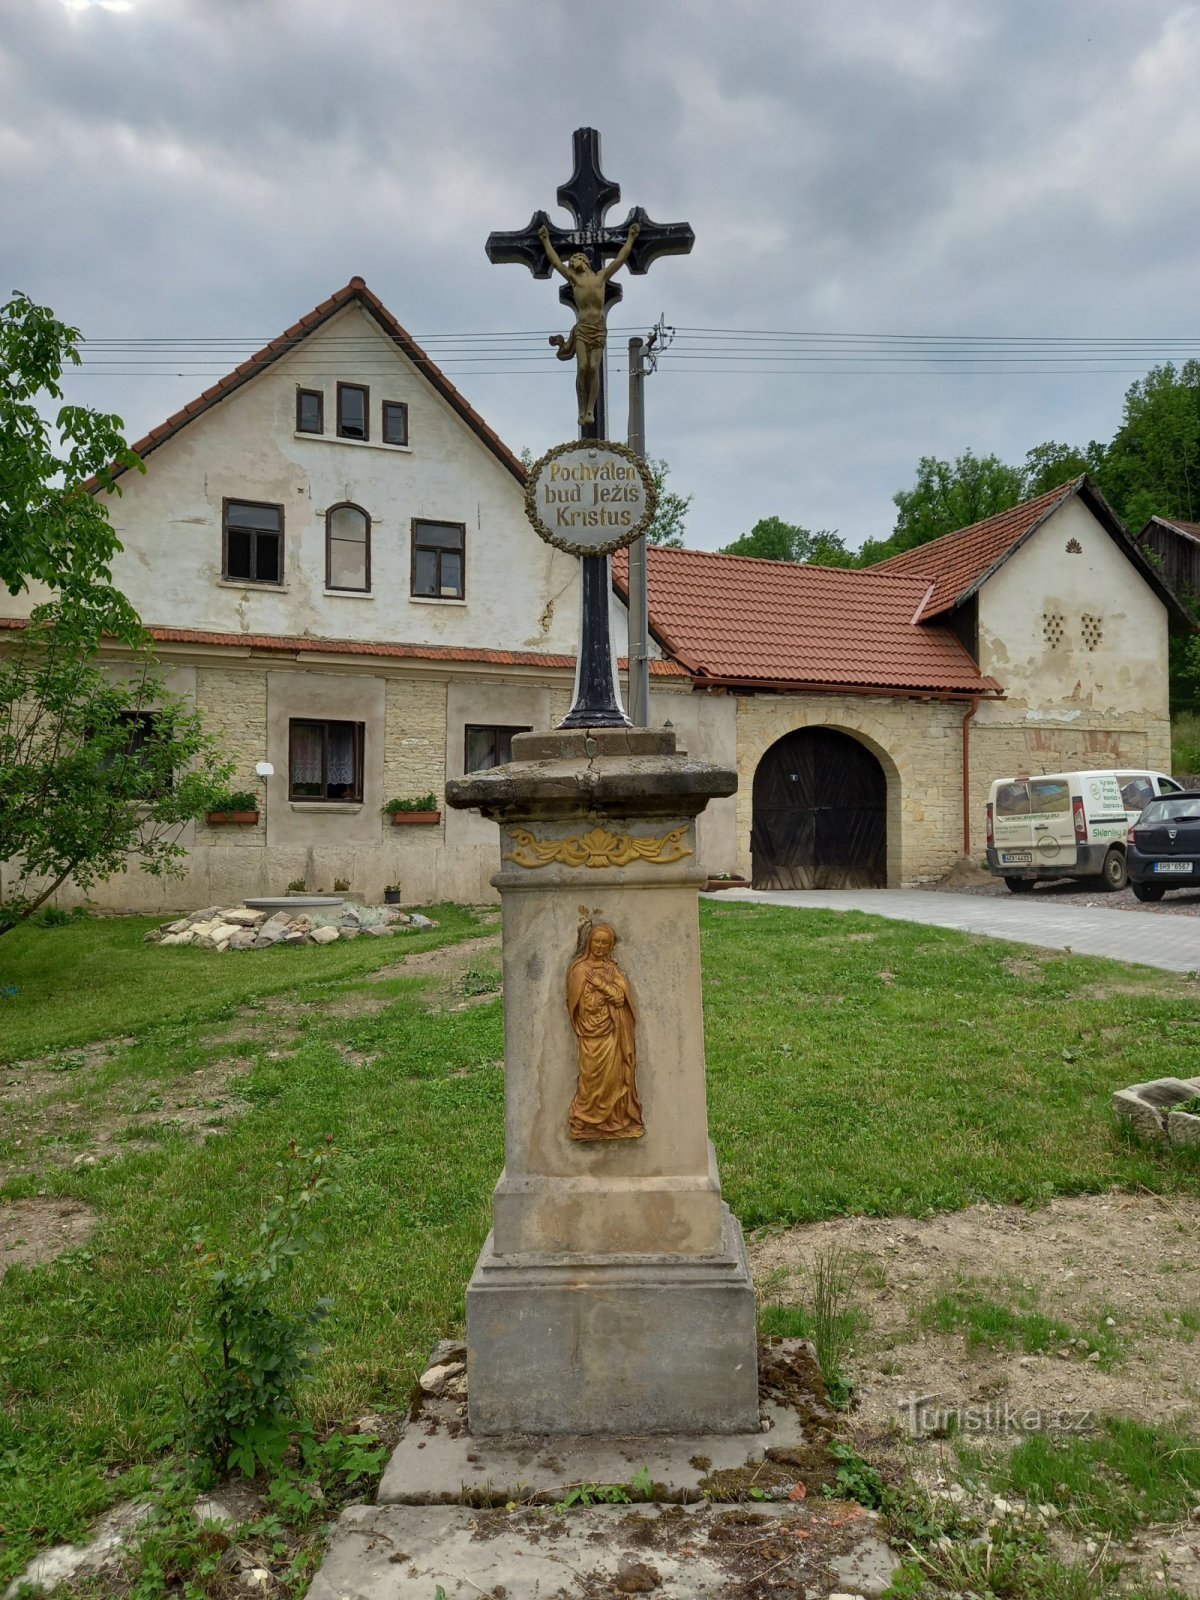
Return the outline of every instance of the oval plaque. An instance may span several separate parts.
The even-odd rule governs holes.
[[[548,543],[577,556],[608,555],[632,542],[648,529],[656,510],[657,494],[652,475],[643,459],[625,445],[608,441],[581,440],[560,444],[549,451],[530,468],[525,495],[526,513],[536,532]]]

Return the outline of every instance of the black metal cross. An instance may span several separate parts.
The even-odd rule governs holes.
[[[537,232],[544,224],[561,259],[582,251],[596,272],[619,253],[635,220],[641,228],[627,261],[629,272],[642,275],[659,256],[690,253],[695,238],[688,223],[660,224],[652,221],[642,207],[633,207],[621,227],[606,226],[607,211],[620,200],[620,186],[603,176],[600,165],[600,134],[593,128],[580,128],[573,133],[574,169],[570,179],[556,190],[558,203],[574,215],[574,229],[559,228],[544,211],[536,211],[524,230],[490,233],[485,250],[492,264],[524,264],[536,278],[549,278],[554,271]],[[629,726],[618,697],[608,620],[609,560],[607,556],[584,556],[583,561],[582,627],[574,703],[561,727]],[[594,422],[580,426],[580,438],[607,439],[605,371],[602,366]],[[605,309],[622,299],[621,284],[611,279],[606,286]],[[572,289],[565,283],[558,293],[563,304],[574,305]]]

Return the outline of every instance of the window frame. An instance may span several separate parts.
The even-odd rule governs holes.
[[[365,508],[355,502],[344,500],[328,507],[325,514],[325,589],[339,593],[362,594],[371,593],[372,576],[371,567],[372,518]],[[333,583],[332,578],[331,546],[332,542],[331,521],[333,513],[341,509],[351,509],[358,512],[364,517],[366,525],[365,552],[365,583],[361,586],[351,586]]]
[[[509,747],[509,759],[511,760],[511,741],[514,736],[532,731],[532,725],[464,724],[463,749],[463,773],[491,770],[490,767],[472,767],[468,764],[470,737],[472,733],[490,733],[493,737],[493,747],[495,752],[497,736],[507,736]],[[506,764],[497,760],[492,763],[492,767]]]
[[[413,517],[410,526],[410,596],[421,600],[432,601],[466,601],[466,526],[464,522],[454,522],[425,517]],[[440,558],[444,547],[425,546],[439,555],[437,592],[431,595],[419,593],[416,588],[416,572],[418,545],[417,531],[419,527],[432,527],[458,530],[461,536],[461,547],[458,552],[461,564],[461,581],[458,593],[453,595],[441,594],[441,565]]]
[[[344,718],[288,717],[288,802],[317,805],[338,804],[363,804],[364,790],[365,722]],[[319,726],[323,731],[322,754],[322,795],[295,794],[292,774],[294,730],[298,725]],[[329,796],[328,761],[330,727],[335,724],[348,726],[353,729],[355,774],[353,782],[354,794],[350,796]]]
[[[370,441],[370,387],[359,383],[338,381],[337,386],[337,399],[336,428],[337,436],[365,443]],[[354,433],[347,433],[343,427],[342,410],[342,397],[345,390],[355,390],[363,394],[363,431],[361,435]]]
[[[324,390],[305,388],[297,386],[296,394],[295,432],[313,436],[323,436],[325,431],[324,424]],[[316,398],[318,413],[316,428],[305,428],[302,424],[301,402],[307,397]]]
[[[380,442],[393,448],[409,448],[409,408],[407,402],[383,399],[381,403],[381,423]],[[387,422],[389,410],[399,411],[403,418],[403,439],[397,440],[388,438]]]
[[[222,501],[222,548],[221,571],[223,581],[255,587],[283,588],[285,580],[285,509],[281,503],[257,502],[245,498],[225,496]],[[229,572],[230,509],[231,505],[246,506],[275,511],[278,515],[279,527],[273,536],[278,538],[278,576],[274,579],[260,579],[256,577],[240,577]],[[248,528],[235,523],[232,531],[249,533],[253,538],[251,566],[257,567],[256,540],[260,533],[270,534],[270,530]]]

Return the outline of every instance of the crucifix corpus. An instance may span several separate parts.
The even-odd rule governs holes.
[[[607,212],[620,198],[620,187],[602,174],[598,130],[583,127],[573,134],[574,169],[570,179],[557,190],[558,203],[574,215],[574,228],[558,228],[545,211],[536,211],[524,230],[491,233],[486,248],[490,262],[524,264],[536,278],[548,278],[556,271],[565,279],[559,298],[576,310],[576,323],[569,334],[551,336],[559,360],[575,359],[579,439],[592,442],[591,450],[568,457],[566,445],[546,454],[531,473],[526,510],[541,538],[582,557],[581,635],[573,705],[561,727],[630,727],[620,702],[608,622],[609,555],[644,534],[654,514],[654,487],[649,472],[637,456],[607,441],[605,362],[607,309],[621,299],[622,291],[614,276],[622,266],[641,276],[659,256],[690,253],[695,239],[688,223],[658,224],[636,206],[619,228],[606,225]]]

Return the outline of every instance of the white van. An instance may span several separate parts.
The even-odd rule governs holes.
[[[1029,891],[1037,879],[1098,876],[1107,889],[1123,889],[1127,879],[1125,851],[1127,830],[1151,798],[1183,792],[1182,786],[1166,774],[1144,771],[1105,770],[1017,776],[992,782],[986,811],[987,863],[990,872],[1003,876],[1010,891]]]

